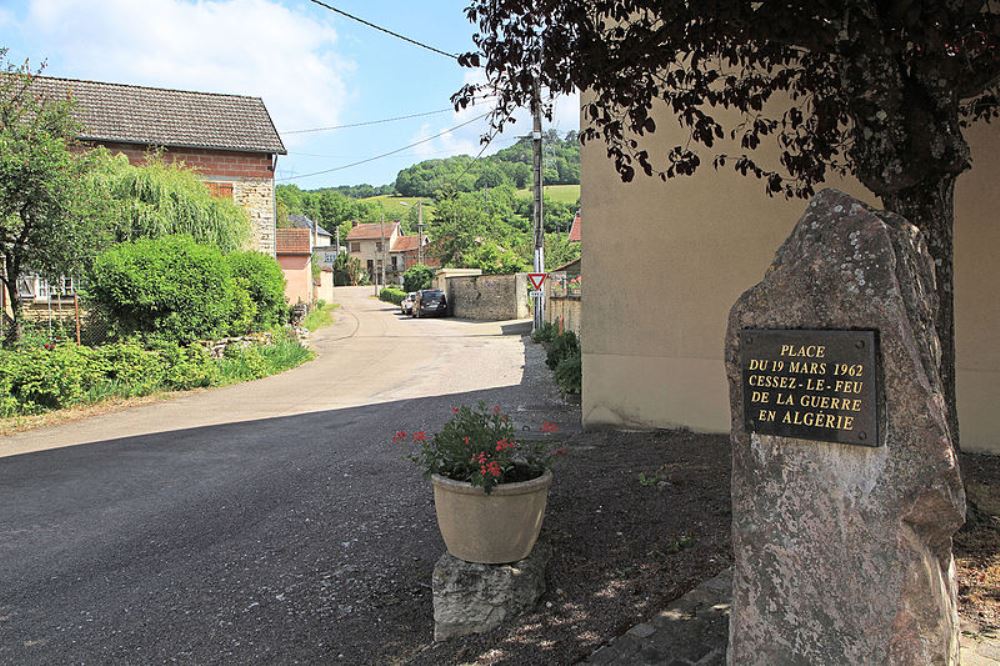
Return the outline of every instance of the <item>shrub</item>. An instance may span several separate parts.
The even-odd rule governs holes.
[[[573,331],[567,331],[563,333],[555,336],[549,346],[546,361],[546,365],[554,371],[563,359],[571,356],[580,354],[580,349],[578,339]]]
[[[381,290],[379,294],[380,300],[399,305],[406,296],[406,292],[396,288],[390,287],[386,287]]]
[[[195,243],[189,236],[169,236],[119,244],[95,258],[86,297],[100,310],[108,316],[114,336],[125,337],[137,334],[148,340],[159,339],[181,343],[248,332],[253,322],[254,309],[249,295],[233,277],[224,255],[216,248]]]
[[[540,328],[532,332],[531,337],[533,342],[540,343],[549,343],[555,338],[558,333],[558,329],[556,325],[550,322],[544,322]]]
[[[209,352],[203,346],[196,344],[181,346],[175,343],[161,343],[156,345],[156,350],[163,360],[167,368],[163,379],[163,387],[172,390],[188,390],[194,388],[211,386],[218,378],[219,370],[217,364],[213,361]]]
[[[255,251],[232,252],[226,256],[226,261],[233,277],[241,288],[246,291],[254,307],[253,326],[254,330],[262,330],[283,324],[287,321],[287,307],[285,299],[285,277],[279,264],[274,258]]]
[[[155,391],[162,385],[167,369],[166,364],[162,356],[154,351],[147,350],[133,341],[99,347],[94,350],[95,356],[103,361],[104,378],[108,381],[116,383],[130,395],[144,395]]]
[[[90,349],[72,344],[59,344],[50,349],[40,348],[3,353],[0,357],[0,385],[13,400],[3,400],[4,412],[34,413],[48,409],[56,409],[80,402],[88,391],[105,376],[106,366],[104,360]]]
[[[415,264],[405,271],[403,277],[404,283],[403,288],[405,292],[413,292],[425,289],[429,289],[432,285],[434,274],[434,270],[423,264]]]
[[[580,394],[582,383],[582,357],[579,350],[574,354],[570,355],[563,358],[556,367],[554,375],[556,383],[563,392],[567,394]]]

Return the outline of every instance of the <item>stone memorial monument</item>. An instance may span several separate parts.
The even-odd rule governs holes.
[[[958,624],[951,536],[963,523],[965,500],[947,422],[939,372],[940,350],[934,323],[934,266],[918,229],[897,215],[874,210],[840,191],[826,190],[816,195],[761,282],[742,295],[730,312],[725,357],[732,407],[734,583],[729,648],[729,664],[949,664],[958,662]]]

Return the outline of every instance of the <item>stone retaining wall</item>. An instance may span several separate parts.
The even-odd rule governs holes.
[[[496,321],[530,318],[531,314],[530,303],[527,294],[528,285],[526,273],[508,275],[490,275],[451,277],[447,278],[450,308],[453,316],[475,320]]]

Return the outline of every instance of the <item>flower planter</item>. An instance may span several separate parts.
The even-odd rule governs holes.
[[[547,471],[541,476],[528,481],[497,485],[489,495],[467,482],[455,481],[435,474],[431,477],[434,490],[436,514],[440,531],[450,554],[468,562],[491,564],[509,563],[523,559],[531,553],[540,531],[553,475],[551,471]]]

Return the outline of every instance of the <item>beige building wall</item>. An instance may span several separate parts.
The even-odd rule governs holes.
[[[766,197],[761,182],[726,169],[715,172],[703,153],[703,167],[696,176],[662,181],[641,176],[623,185],[599,143],[590,143],[582,151],[582,211],[588,227],[582,256],[587,273],[581,328],[583,356],[583,417],[585,426],[656,427],[686,426],[699,431],[724,432],[729,430],[728,392],[722,358],[727,312],[741,293],[760,280],[776,251],[804,210],[805,201]],[[996,343],[1000,326],[1000,263],[991,256],[1000,246],[1000,226],[995,218],[1000,207],[1000,132],[996,126],[980,125],[970,132],[975,167],[960,178],[956,199],[956,313],[959,410],[964,450],[1000,453],[1000,351]],[[676,122],[664,114],[657,121],[657,132],[648,143],[655,155],[686,139]],[[856,182],[827,182],[873,204],[876,200]]]

